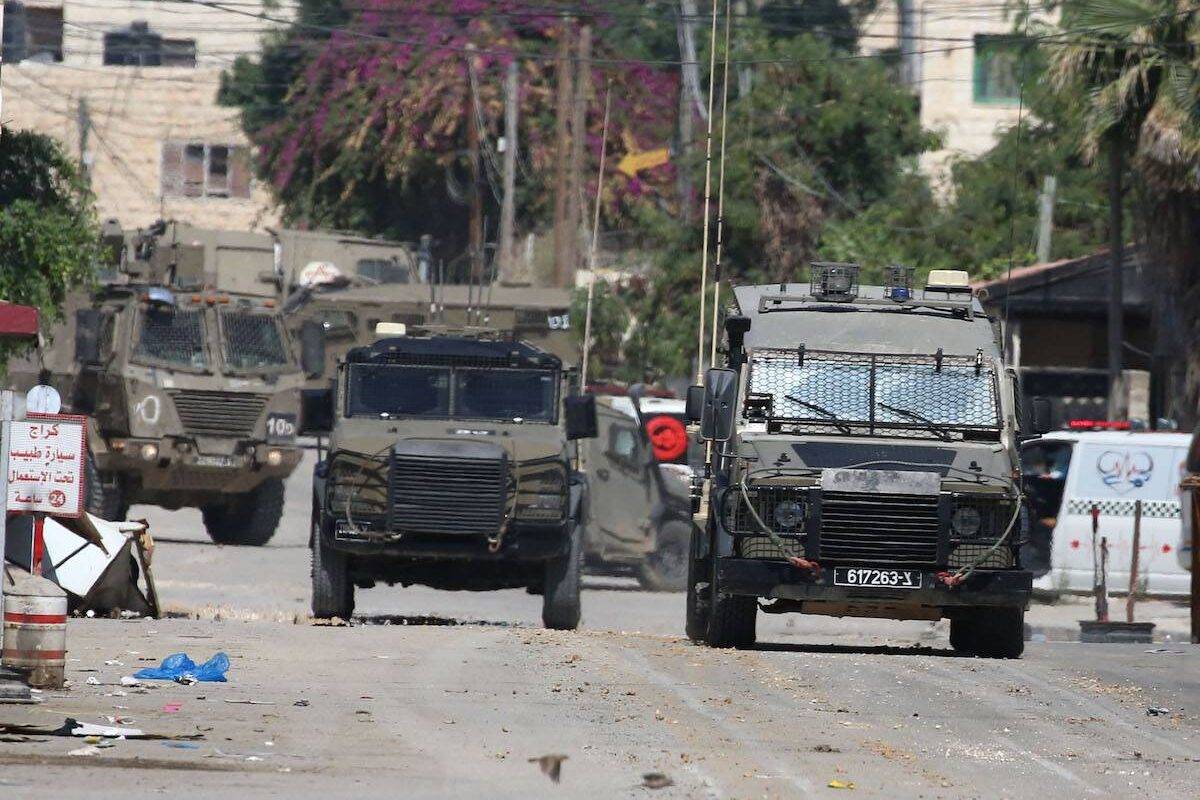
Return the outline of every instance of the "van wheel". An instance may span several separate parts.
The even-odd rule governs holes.
[[[950,642],[955,651],[987,658],[1015,659],[1022,655],[1024,647],[1024,613],[1022,609],[1000,608],[977,609],[962,618],[951,620]]]
[[[690,640],[701,643],[706,640],[710,616],[710,584],[706,579],[712,571],[707,562],[698,558],[698,539],[703,533],[697,528],[693,528],[690,539],[687,584],[685,632]]]
[[[94,457],[89,449],[86,460],[86,490],[85,507],[87,512],[106,521],[124,521],[129,506],[124,502],[123,491],[117,476],[100,472],[96,465]]]
[[[578,525],[570,523],[568,552],[546,563],[545,570],[542,619],[545,627],[560,630],[574,630],[579,626],[581,614],[582,530]]]
[[[684,590],[687,585],[690,539],[692,525],[678,520],[667,522],[657,533],[657,548],[645,557],[638,568],[638,581],[642,587],[650,591],[661,592],[676,592]]]
[[[313,520],[311,555],[312,599],[311,605],[313,617],[320,619],[338,618],[349,621],[354,610],[354,587],[349,578],[348,562],[344,554],[329,547],[321,535],[318,518]]]
[[[281,478],[273,478],[265,481],[248,493],[234,496],[223,504],[205,505],[201,507],[203,521],[207,532],[212,540],[219,544],[258,546],[265,545],[272,537],[282,516],[284,500],[284,484]]]

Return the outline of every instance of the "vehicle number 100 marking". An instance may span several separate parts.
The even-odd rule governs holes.
[[[292,415],[281,414],[267,416],[267,436],[270,441],[290,441],[296,436],[297,430],[296,416]]]
[[[920,571],[914,570],[894,570],[874,568],[858,568],[840,567],[835,569],[834,585],[865,587],[880,587],[914,589],[921,587],[922,575]]]

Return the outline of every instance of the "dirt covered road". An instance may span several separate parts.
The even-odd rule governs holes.
[[[233,797],[925,797],[1195,797],[1200,781],[1200,648],[1172,643],[1147,647],[1032,641],[1023,660],[1005,663],[953,656],[942,625],[760,616],[760,647],[752,652],[715,651],[690,645],[681,635],[682,597],[641,592],[629,581],[593,578],[587,583],[583,631],[561,634],[537,628],[538,599],[519,592],[448,594],[419,589],[381,588],[359,593],[361,616],[352,627],[313,626],[302,614],[307,602],[306,499],[300,479],[292,481],[286,523],[270,547],[252,550],[208,545],[193,513],[151,512],[160,543],[157,566],[165,601],[179,617],[161,620],[76,620],[69,623],[69,691],[44,693],[38,706],[0,706],[0,722],[53,731],[67,718],[100,724],[126,724],[149,733],[197,738],[171,741],[116,740],[93,755],[68,755],[87,744],[79,739],[31,733],[0,735],[0,793],[6,797],[146,796]],[[177,651],[203,660],[220,649],[232,658],[228,683],[119,685],[121,677]],[[541,770],[563,756],[557,785]]]

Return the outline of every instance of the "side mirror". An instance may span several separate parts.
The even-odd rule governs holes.
[[[744,344],[745,337],[751,328],[751,319],[745,316],[737,315],[729,317],[725,320],[725,327],[728,339],[729,362],[731,366],[738,367],[744,362],[745,350]]]
[[[307,436],[319,436],[328,434],[332,431],[334,422],[334,397],[332,388],[308,389],[301,390],[301,415],[300,434]]]
[[[325,332],[323,324],[314,320],[309,320],[304,322],[301,328],[301,362],[302,368],[306,375],[311,378],[319,377],[325,372],[326,356],[326,347]]]
[[[566,434],[568,440],[586,439],[595,438],[598,434],[598,427],[595,396],[591,395],[574,395],[566,398],[564,411]]]
[[[80,309],[76,311],[75,324],[75,360],[81,364],[97,364],[101,362],[100,342],[105,319],[103,312],[97,309]]]
[[[738,387],[738,373],[731,369],[719,368],[711,368],[706,372],[701,420],[701,435],[705,440],[720,441],[727,441],[732,438]]]
[[[684,417],[687,424],[697,424],[701,422],[705,396],[705,387],[701,385],[693,385],[688,387],[686,397]]]
[[[1052,405],[1049,399],[1044,397],[1037,397],[1032,399],[1031,408],[1033,433],[1038,435],[1047,433],[1053,430],[1053,410]]]

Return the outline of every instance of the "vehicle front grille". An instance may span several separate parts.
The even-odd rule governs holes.
[[[782,536],[780,538],[786,548],[781,548],[766,535],[750,535],[737,538],[738,552],[742,558],[753,559],[784,559],[788,557],[800,557],[804,555],[804,545],[798,537]]]
[[[939,532],[938,497],[895,494],[873,494],[838,492],[825,492],[822,497],[820,535],[820,559],[824,561],[908,565],[932,565],[937,563]]]
[[[503,458],[468,458],[393,452],[389,477],[389,493],[392,517],[390,527],[400,532],[461,535],[494,535],[498,533],[504,517],[507,498],[507,461]]]
[[[186,432],[197,435],[234,436],[250,436],[267,403],[267,397],[263,395],[214,391],[181,390],[170,393],[180,420]]]

